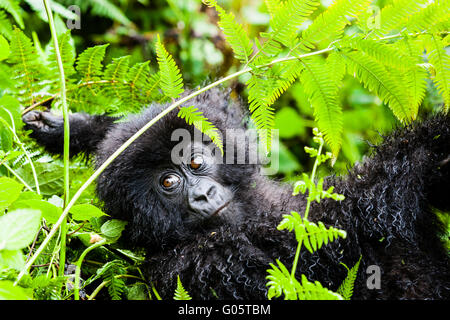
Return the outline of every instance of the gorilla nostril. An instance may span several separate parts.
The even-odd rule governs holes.
[[[207,196],[210,197],[215,196],[216,192],[216,188],[215,186],[211,186],[207,192]]]
[[[201,195],[197,195],[194,199],[194,201],[199,201],[197,202],[203,201],[207,201],[208,199],[206,195],[202,194]]]

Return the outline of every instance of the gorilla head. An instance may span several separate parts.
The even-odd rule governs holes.
[[[193,127],[177,116],[176,109],[147,131],[115,160],[102,174],[98,180],[97,190],[100,198],[104,201],[108,212],[113,216],[122,218],[130,221],[129,233],[134,241],[154,247],[168,242],[172,243],[193,235],[192,228],[202,228],[226,222],[238,224],[241,218],[235,195],[247,188],[258,167],[254,165],[238,164],[224,165],[227,154],[221,155],[220,151],[210,142],[195,141],[202,135]],[[116,149],[156,115],[164,109],[160,106],[152,106],[143,113],[113,127],[100,144],[97,153],[96,164],[101,165]],[[231,113],[226,111],[230,108],[224,95],[215,92],[198,98],[190,102],[204,112],[205,116],[222,129],[222,136],[226,139],[225,128],[243,128],[242,117],[230,115],[240,110],[233,108]],[[211,104],[212,100],[218,104]]]

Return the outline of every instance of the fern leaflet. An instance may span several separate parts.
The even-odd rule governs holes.
[[[376,60],[358,51],[352,52],[347,52],[339,51],[340,55],[345,58],[345,62],[347,67],[347,72],[355,77],[369,89],[377,94],[384,102],[388,104],[396,117],[403,122],[409,122],[415,118],[414,108],[410,106],[402,84],[398,83],[386,70],[382,64]]]
[[[332,227],[326,228],[324,224],[320,221],[316,224],[303,218],[296,212],[292,210],[290,215],[284,215],[282,220],[276,229],[281,230],[287,229],[289,231],[294,230],[298,243],[302,244],[312,253],[321,248],[323,244],[333,241],[339,237],[346,238],[346,231]]]
[[[189,294],[185,289],[183,286],[179,276],[177,278],[177,287],[175,291],[174,298],[174,300],[192,300],[192,299]]]
[[[106,47],[110,44],[105,44],[88,48],[79,55],[77,59],[77,65],[76,69],[82,76],[83,81],[87,81],[98,80],[102,73],[103,66],[102,63],[105,55]]]
[[[443,42],[438,39],[435,35],[431,35],[426,37],[428,44],[428,57],[430,62],[434,67],[436,74],[433,80],[439,93],[443,96],[446,110],[450,110],[450,56],[446,53],[445,48]]]
[[[359,259],[354,266],[350,269],[344,264],[342,263],[347,270],[348,272],[347,276],[341,284],[337,290],[337,293],[341,295],[342,296],[344,300],[350,300],[353,294],[353,290],[359,267],[362,255]]]
[[[338,98],[338,88],[335,82],[330,76],[331,71],[327,70],[327,66],[322,60],[311,58],[301,60],[305,68],[300,79],[303,85],[303,87],[314,110],[314,115],[320,131],[324,133],[324,138],[330,147],[334,155],[337,156],[342,142],[343,120],[342,110]]]
[[[312,282],[308,281],[305,275],[301,275],[301,282],[300,282],[292,276],[284,265],[277,259],[276,260],[278,267],[271,263],[271,269],[267,270],[269,274],[266,278],[269,280],[267,284],[268,288],[268,299],[272,299],[274,297],[280,297],[283,293],[286,301],[287,300],[342,300],[342,297],[338,294],[331,291],[321,285],[318,281]]]
[[[209,122],[207,118],[203,116],[203,113],[193,106],[188,107],[182,107],[179,111],[178,116],[186,121],[189,125],[193,125],[200,131],[209,137],[214,144],[221,150],[222,155],[224,154],[223,147],[222,139],[219,130],[210,122]]]
[[[161,84],[161,88],[165,94],[167,96],[174,99],[179,97],[184,91],[183,86],[183,80],[180,71],[177,66],[171,55],[167,52],[160,39],[158,34],[156,45],[157,58],[160,70]]]
[[[228,42],[233,50],[237,59],[244,63],[248,63],[250,57],[253,51],[253,47],[252,43],[248,37],[242,26],[235,21],[235,16],[231,13],[227,13],[224,9],[219,6],[215,0],[205,0],[204,3],[211,7],[215,7],[219,15],[220,19],[218,23],[222,29],[226,37]]]

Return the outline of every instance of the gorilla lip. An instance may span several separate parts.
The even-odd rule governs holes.
[[[218,208],[211,216],[221,215],[220,214],[220,213],[223,209],[229,205],[230,201],[227,202]]]

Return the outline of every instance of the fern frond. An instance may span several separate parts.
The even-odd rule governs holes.
[[[305,275],[302,274],[301,279],[301,286],[297,286],[298,296],[299,300],[342,300],[343,298],[338,294],[322,286],[320,282],[316,281],[312,282],[308,281]]]
[[[129,62],[130,56],[122,56],[124,57],[114,58],[110,64],[105,67],[104,75],[104,79],[111,81],[110,85],[105,88],[108,93],[112,93],[118,100],[124,100],[130,103],[129,88],[126,82],[128,69],[129,69]]]
[[[338,53],[343,57],[347,67],[347,72],[358,79],[365,87],[379,96],[390,108],[398,119],[402,122],[409,122],[416,117],[415,109],[410,106],[403,85],[394,79],[381,63],[369,56],[357,51],[353,52],[349,52],[339,51]]]
[[[0,10],[0,35],[2,35],[9,40],[11,40],[12,36],[12,29],[13,31],[12,25],[7,16],[5,12],[6,11]]]
[[[106,17],[119,22],[126,26],[131,25],[131,22],[119,8],[108,0],[92,0],[88,2],[92,9],[92,13],[96,15]]]
[[[22,29],[24,29],[24,22],[23,22],[21,9],[19,3],[19,1],[13,0],[4,0],[0,1],[0,8],[4,9],[7,12],[11,14],[15,21],[19,26]]]
[[[321,41],[332,39],[334,40],[339,38],[342,34],[346,26],[350,24],[350,22],[347,17],[355,18],[362,12],[367,9],[368,5],[373,1],[369,0],[335,0],[324,12],[314,19],[313,23],[305,30],[302,33],[301,45],[303,50],[309,51],[314,46],[311,44]]]
[[[280,0],[265,0],[266,7],[271,17],[273,17],[276,13],[285,3],[284,1]]]
[[[335,82],[336,86],[340,86],[342,80],[345,75],[346,71],[346,66],[342,58],[335,52],[331,52],[328,56],[326,60],[327,68],[330,72],[330,78]]]
[[[308,281],[305,275],[301,274],[301,282],[291,276],[291,275],[285,266],[277,259],[277,266],[271,263],[270,262],[271,269],[267,270],[269,274],[266,278],[269,280],[267,284],[268,288],[268,298],[269,300],[275,297],[280,297],[283,293],[285,300],[342,300],[342,298],[339,294],[335,293],[328,289],[323,287],[318,281],[312,282]]]
[[[327,69],[327,65],[319,59],[311,58],[301,60],[305,68],[300,78],[304,90],[314,110],[314,115],[320,131],[324,133],[324,139],[330,147],[333,154],[337,156],[342,142],[343,120],[342,109],[338,97],[338,88],[332,77],[330,77],[331,71]]]
[[[431,2],[427,7],[411,16],[408,20],[406,26],[407,30],[411,32],[419,32],[424,30],[428,30],[432,32],[436,32],[449,30],[450,26],[450,0],[437,0]]]
[[[412,58],[402,52],[391,45],[380,42],[375,41],[357,37],[354,37],[347,40],[342,41],[336,46],[341,48],[348,47],[359,50],[363,52],[369,56],[375,59],[384,65],[389,67],[398,69],[404,71],[408,69],[416,68],[416,61]]]
[[[429,61],[433,66],[436,74],[435,75],[433,81],[438,91],[443,97],[445,105],[445,110],[450,110],[450,55],[446,51],[443,43],[436,35],[430,35],[426,37]]]
[[[209,137],[214,144],[221,150],[222,156],[224,153],[222,139],[219,131],[207,118],[203,116],[203,113],[193,106],[183,107],[179,110],[178,116],[186,121],[189,125],[193,125],[200,131]]]
[[[103,66],[102,62],[104,58],[106,49],[110,44],[105,44],[103,45],[99,45],[92,47],[86,49],[78,56],[76,69],[81,76],[83,81],[87,81],[98,80],[102,73]]]
[[[400,79],[406,86],[406,92],[413,114],[417,114],[419,106],[425,97],[426,91],[426,84],[427,72],[420,64],[423,60],[422,56],[423,52],[423,48],[422,41],[418,41],[406,37],[394,44],[399,50],[409,56],[415,64],[413,67],[400,74],[399,73]]]
[[[320,0],[290,0],[276,10],[270,22],[271,31],[267,33],[261,33],[261,36],[266,39],[259,49],[259,52],[270,55],[275,55],[279,53],[281,48],[280,44],[281,44],[287,47],[292,47],[300,26],[316,9],[320,4]]]
[[[381,25],[379,29],[376,29],[374,34],[379,34],[383,35],[392,31],[400,31],[408,20],[410,16],[421,10],[429,1],[427,0],[394,0],[392,4],[386,6],[382,9],[380,13],[380,17]]]
[[[322,247],[322,245],[333,241],[339,237],[346,238],[346,231],[332,227],[326,228],[324,224],[320,221],[316,224],[306,219],[303,219],[296,211],[291,211],[291,215],[284,215],[282,220],[276,229],[281,230],[287,229],[290,232],[294,230],[297,242],[305,246],[309,252],[313,253]]]
[[[249,109],[251,113],[251,117],[254,122],[263,145],[267,152],[271,150],[272,138],[272,130],[274,127],[274,110],[271,106],[269,99],[277,86],[277,81],[271,76],[259,76],[255,74],[247,81]]]
[[[122,295],[126,288],[125,282],[123,278],[117,277],[121,275],[126,274],[126,269],[124,264],[122,260],[117,259],[108,262],[96,271],[96,276],[91,281],[95,280],[95,279],[100,277],[106,281],[108,281],[106,285],[108,289],[108,292],[112,300],[120,300]]]
[[[179,97],[184,90],[183,87],[183,80],[180,71],[172,57],[166,50],[161,41],[158,34],[156,45],[156,50],[157,58],[160,70],[161,84],[161,88],[165,94],[167,96],[174,99]]]
[[[19,92],[19,100],[26,105],[30,105],[34,103],[35,95],[43,85],[39,78],[45,72],[46,68],[40,61],[33,45],[31,41],[21,30],[14,26],[13,34],[10,45],[10,54],[7,61],[12,65],[12,69],[14,73],[14,77],[18,84],[16,88]]]
[[[342,263],[347,270],[348,271],[347,276],[343,281],[337,290],[337,293],[341,295],[342,296],[344,300],[350,300],[353,294],[354,283],[356,279],[360,263],[362,257],[361,255],[359,259],[354,266],[350,269]]]
[[[159,73],[151,74],[149,65],[149,61],[142,63],[137,63],[130,68],[127,75],[126,79],[130,88],[130,98],[133,103],[138,107],[143,104],[147,104],[153,101],[156,101],[161,98],[161,94],[158,88],[159,88],[160,78]]]
[[[177,276],[177,287],[175,291],[174,298],[174,300],[193,300],[185,289],[182,284],[179,276]]]
[[[227,13],[224,9],[219,6],[215,0],[204,0],[205,4],[216,9],[219,15],[220,20],[219,20],[218,24],[222,29],[226,37],[228,43],[229,43],[235,54],[235,57],[243,63],[248,63],[250,57],[253,52],[253,46],[247,34],[244,30],[241,24],[237,23],[233,14],[231,13]]]

